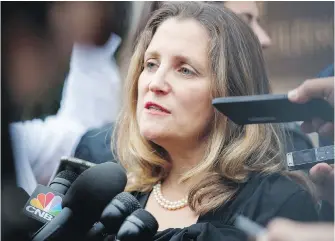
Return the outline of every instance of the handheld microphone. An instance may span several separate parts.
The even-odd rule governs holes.
[[[122,192],[115,197],[107,206],[102,213],[99,224],[98,222],[91,228],[86,237],[86,240],[93,241],[97,241],[104,240],[105,237],[109,235],[116,234],[124,220],[136,210],[140,208],[140,204],[134,196],[126,192]]]
[[[67,191],[70,187],[73,182],[75,181],[78,176],[77,174],[73,172],[68,170],[64,170],[64,171],[59,172],[55,178],[50,182],[49,187],[54,190],[61,194],[65,195]]]
[[[23,211],[25,215],[35,220],[39,225],[39,227],[35,229],[35,231],[46,223],[50,221],[61,212],[62,208],[61,203],[64,195],[67,191],[78,175],[70,171],[65,170],[65,171],[60,172],[47,188],[42,185],[38,185],[24,207]]]
[[[116,240],[119,241],[130,241],[145,240],[149,240],[153,238],[153,237],[156,233],[158,229],[158,224],[155,218],[147,211],[143,209],[139,209],[135,211],[128,217],[126,219],[121,226],[116,236]]]
[[[54,180],[58,174],[64,171],[70,171],[75,173],[78,175],[79,175],[84,171],[91,167],[95,166],[96,164],[77,158],[73,157],[61,157],[58,167],[55,170],[50,180]],[[51,183],[50,181],[49,186]]]
[[[110,162],[107,163],[99,164],[86,170],[76,179],[67,192],[63,200],[62,205],[63,209],[58,215],[38,231],[34,236],[32,240],[35,241],[42,241],[46,240],[51,241],[79,240],[84,239],[87,232],[92,226],[94,222],[98,219],[104,208],[116,195],[124,190],[127,180],[126,174],[120,165]]]

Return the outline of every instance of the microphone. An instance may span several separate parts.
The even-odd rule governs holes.
[[[64,170],[64,171],[59,172],[55,178],[50,182],[49,187],[54,190],[61,194],[65,195],[67,191],[71,185],[76,179],[78,176],[77,174],[73,172],[68,170]]]
[[[35,230],[35,231],[46,223],[50,221],[61,212],[62,208],[61,203],[64,195],[75,180],[78,175],[70,171],[66,170],[59,173],[54,180],[50,183],[49,187],[38,185],[26,203],[23,210],[26,216],[28,216],[35,220],[40,225]]]
[[[35,241],[42,241],[46,240],[50,241],[67,240],[71,241],[84,239],[87,232],[92,226],[94,222],[98,219],[104,208],[117,194],[123,191],[126,185],[127,178],[125,173],[121,166],[115,163],[109,162],[105,163],[99,164],[86,170],[76,179],[67,192],[63,200],[62,205],[63,209],[58,215],[38,231],[37,231],[32,240]]]
[[[119,241],[130,241],[145,240],[149,240],[153,238],[153,237],[156,233],[158,229],[158,224],[155,218],[147,211],[143,209],[139,209],[135,211],[128,217],[126,219],[121,226],[116,236],[116,240]]]
[[[116,234],[126,217],[127,217],[137,209],[141,208],[140,204],[136,198],[131,194],[126,192],[122,192],[115,197],[107,206],[102,213],[99,224],[98,222],[91,228],[86,237],[86,240],[93,241],[98,241],[103,240],[108,235]]]
[[[71,171],[79,175],[84,171],[91,167],[95,166],[96,164],[77,158],[73,157],[62,157],[60,160],[58,167],[55,170],[50,180],[54,180],[59,173],[66,170]],[[50,181],[49,186],[51,183]]]

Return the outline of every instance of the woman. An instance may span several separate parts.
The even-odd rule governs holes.
[[[211,104],[212,98],[223,96],[237,96],[269,93],[270,89],[264,68],[261,49],[257,38],[246,24],[231,12],[213,5],[197,2],[167,3],[155,13],[147,24],[139,40],[132,58],[125,86],[124,102],[115,133],[118,158],[130,176],[127,190],[133,192],[145,209],[154,215],[160,225],[155,240],[186,240],[190,239],[203,240],[240,240],[246,237],[232,225],[237,214],[242,214],[263,225],[276,215],[303,221],[316,220],[317,216],[311,196],[298,185],[285,176],[285,170],[283,162],[280,129],[274,125],[259,125],[237,126],[213,108]]]

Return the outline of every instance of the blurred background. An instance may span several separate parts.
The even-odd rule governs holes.
[[[260,3],[261,17],[262,24],[268,33],[272,40],[272,45],[264,51],[265,58],[268,66],[268,73],[273,85],[274,91],[281,93],[297,86],[306,79],[313,78],[323,69],[328,65],[334,62],[334,2],[316,1],[306,2],[308,1],[294,2],[289,1],[283,2],[279,2],[264,2]]]
[[[266,30],[272,41],[271,47],[267,48],[264,52],[264,56],[267,64],[268,73],[273,86],[273,91],[277,93],[284,93],[288,90],[297,86],[306,79],[315,77],[318,73],[328,65],[334,62],[334,1],[303,1],[299,2],[285,1],[270,2],[257,2],[260,12],[260,18],[261,26]],[[61,97],[61,93],[63,85],[60,83],[59,87],[54,89],[52,97],[42,105],[37,106],[25,109],[23,119],[29,119],[33,116],[37,116],[44,117],[57,111]],[[134,32],[141,13],[146,2],[139,1],[133,3],[133,9],[130,30],[130,32]]]

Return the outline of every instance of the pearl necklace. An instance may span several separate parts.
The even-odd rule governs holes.
[[[171,210],[175,210],[183,208],[186,206],[187,206],[187,196],[181,200],[177,201],[170,201],[164,198],[161,191],[161,183],[157,183],[153,188],[153,191],[154,197],[160,206],[164,208],[165,209]]]

